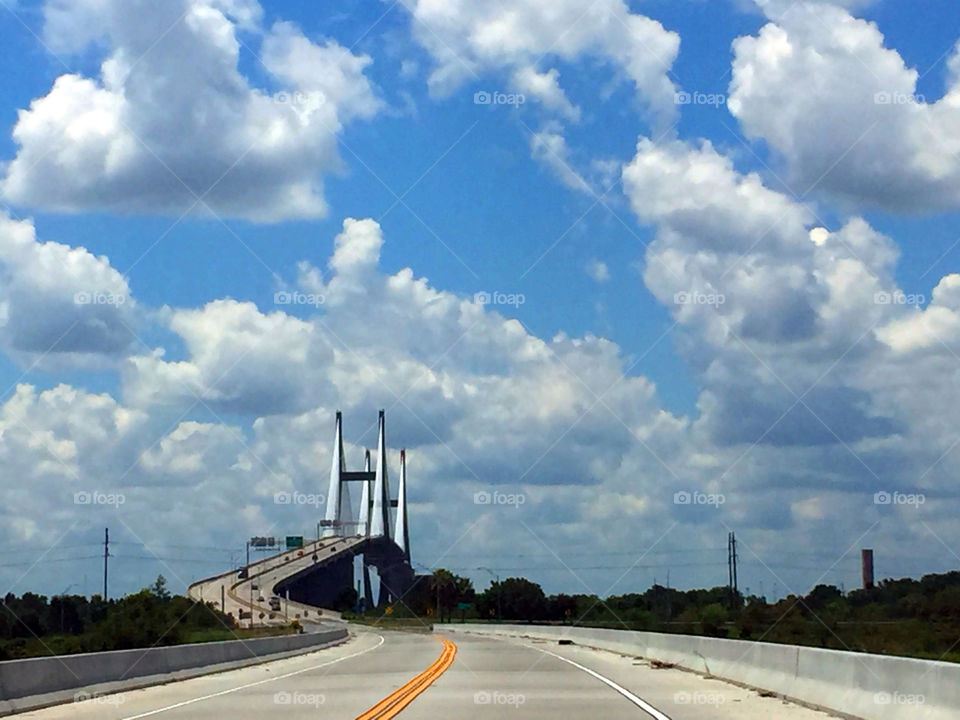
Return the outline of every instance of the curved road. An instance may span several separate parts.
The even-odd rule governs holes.
[[[134,720],[209,720],[213,718],[302,718],[306,717],[423,720],[442,718],[578,718],[684,720],[826,720],[827,715],[717,681],[674,669],[656,669],[639,660],[574,646],[509,639],[498,639],[450,633],[450,642],[429,634],[390,632],[352,627],[353,637],[343,645],[269,663],[27,713],[20,717],[52,720],[59,718]]]
[[[361,536],[326,538],[309,542],[301,549],[287,550],[251,563],[249,567],[249,577],[240,579],[236,570],[193,583],[188,590],[188,595],[195,600],[214,603],[219,609],[223,598],[223,610],[239,620],[241,611],[247,611],[253,607],[255,616],[252,620],[243,620],[240,626],[261,625],[283,625],[293,618],[316,622],[320,616],[330,616],[330,612],[291,601],[282,600],[280,612],[272,612],[267,603],[274,586],[283,580],[316,565],[352,551],[366,540]]]

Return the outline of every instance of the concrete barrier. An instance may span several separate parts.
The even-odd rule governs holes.
[[[258,663],[321,648],[347,640],[349,630],[344,626],[293,635],[137,649],[34,658],[0,662],[0,715],[71,701],[78,694],[96,695],[138,688],[160,683]]]
[[[436,632],[508,636],[552,640],[568,639],[577,644],[673,664],[684,669],[778,695],[792,701],[843,716],[865,720],[956,720],[960,715],[960,664],[799,646],[672,634],[563,626],[453,624],[435,626]]]

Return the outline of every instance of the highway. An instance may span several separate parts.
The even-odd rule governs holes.
[[[273,586],[284,579],[323,562],[333,559],[363,543],[365,538],[358,536],[326,538],[309,542],[301,549],[289,550],[252,562],[249,567],[249,577],[240,579],[236,570],[196,582],[189,587],[188,595],[195,600],[214,603],[219,609],[223,598],[223,611],[239,619],[241,610],[246,611],[254,607],[255,618],[240,622],[241,626],[249,628],[250,624],[285,625],[291,619],[318,621],[320,615],[329,615],[329,611],[318,614],[318,608],[282,599],[280,612],[271,612],[268,602]],[[260,597],[264,597],[264,602],[259,602]],[[260,619],[261,612],[265,617]]]
[[[635,659],[576,646],[516,639],[491,639],[450,632],[449,641],[428,633],[404,633],[354,627],[352,640],[339,646],[245,668],[25,713],[19,717],[42,720],[100,718],[116,719],[205,720],[212,718],[361,718],[365,720],[433,720],[437,718],[579,718],[682,720],[825,720],[828,715],[676,669],[658,669]]]

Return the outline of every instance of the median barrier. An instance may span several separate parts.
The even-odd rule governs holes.
[[[794,702],[845,717],[866,720],[955,720],[960,717],[960,664],[919,659],[780,644],[695,636],[597,628],[508,624],[467,624],[435,625],[436,632],[520,637],[547,640],[571,640],[576,644],[675,665],[680,668],[773,694]]]
[[[31,658],[0,662],[0,715],[67,702],[83,696],[97,696],[259,663],[343,642],[349,636],[346,626],[293,635],[124,650]]]

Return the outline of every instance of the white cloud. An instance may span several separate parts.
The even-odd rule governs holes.
[[[816,538],[810,551],[849,545],[877,516],[871,497],[881,483],[915,484],[948,495],[958,464],[948,456],[926,478],[921,475],[943,453],[960,399],[949,387],[929,380],[953,371],[942,355],[928,359],[919,377],[904,371],[908,357],[873,339],[869,326],[884,327],[911,311],[873,303],[874,291],[895,289],[890,276],[895,254],[892,244],[859,219],[811,238],[811,215],[735,169],[711,147],[642,143],[623,176],[634,211],[658,227],[647,257],[646,282],[680,320],[680,346],[702,382],[698,418],[677,417],[661,409],[651,381],[624,373],[631,361],[616,344],[595,336],[538,338],[506,315],[434,286],[408,269],[385,275],[378,264],[385,237],[373,220],[347,220],[333,244],[326,278],[311,264],[300,265],[299,290],[323,295],[326,302],[304,319],[230,299],[159,313],[184,346],[183,360],[165,361],[162,352],[133,358],[126,369],[123,402],[64,386],[42,392],[24,385],[0,407],[0,462],[50,500],[40,503],[8,491],[19,520],[4,524],[7,542],[19,542],[52,520],[103,529],[97,509],[73,506],[71,493],[114,479],[128,498],[118,517],[150,543],[188,536],[196,543],[226,545],[273,527],[313,527],[317,511],[273,504],[278,490],[324,493],[333,410],[344,409],[351,468],[361,463],[361,447],[373,444],[376,409],[387,408],[389,446],[409,448],[415,558],[429,562],[466,530],[472,567],[487,553],[541,552],[544,546],[648,546],[677,522],[663,542],[689,547],[716,545],[720,516],[767,558],[799,534]],[[672,295],[696,278],[728,295],[721,309],[673,306]],[[492,489],[524,493],[528,501],[520,511],[476,506],[472,493]],[[674,504],[678,490],[724,493],[722,512]],[[176,415],[197,393],[215,414],[231,413],[229,424]],[[805,307],[813,319],[801,332],[781,318],[782,308]],[[907,519],[870,537],[878,544],[898,533],[920,533],[917,519]],[[584,574],[589,589],[603,594],[619,571]],[[221,568],[213,557],[209,569],[170,563],[185,580]],[[553,590],[570,589],[570,583],[545,571],[529,573]],[[923,515],[944,538],[955,538],[949,520]],[[934,302],[950,306],[955,280],[942,282]],[[751,233],[783,212],[783,226],[763,236]],[[706,575],[680,572],[675,581],[703,585]],[[818,381],[800,405],[781,379],[799,394]],[[743,268],[723,273],[743,253]],[[686,273],[675,279],[660,260]],[[864,517],[862,529],[839,520]],[[630,588],[650,579],[627,579]]]
[[[532,157],[549,169],[562,184],[573,190],[591,195],[595,194],[590,185],[576,169],[571,165],[570,151],[565,138],[561,133],[559,127],[552,124],[532,134],[530,140]]]
[[[953,273],[943,277],[934,290],[930,304],[922,310],[916,307],[916,300],[911,305],[911,312],[881,328],[878,332],[880,338],[893,349],[898,352],[905,353],[921,350],[937,354],[945,353],[952,354],[960,347],[960,275]],[[906,303],[908,299],[906,295],[889,297],[889,301]]]
[[[875,395],[880,389],[864,381],[864,365],[882,361],[883,351],[871,331],[901,311],[897,306],[875,303],[877,292],[897,292],[891,273],[896,254],[893,243],[856,218],[834,233],[813,227],[813,215],[803,206],[763,186],[755,175],[741,175],[706,142],[698,148],[678,142],[656,145],[642,139],[635,159],[623,169],[625,188],[638,217],[657,226],[656,238],[647,250],[644,280],[648,287],[671,311],[684,330],[682,346],[704,382],[699,423],[720,446],[756,442],[778,446],[830,445],[895,434],[902,418],[882,413]]]
[[[434,288],[407,269],[386,276],[377,269],[383,239],[379,225],[371,220],[346,220],[334,244],[326,282],[312,266],[301,265],[300,290],[325,297],[316,316],[302,321],[277,310],[265,315],[251,304],[222,299],[199,309],[170,310],[168,326],[182,338],[188,355],[184,360],[167,362],[160,351],[130,359],[125,372],[124,398],[135,406],[189,405],[197,395],[216,412],[240,412],[251,415],[300,414],[317,407],[341,407],[350,414],[369,417],[380,407],[390,407],[393,438],[410,444],[436,446],[434,462],[451,474],[473,478],[473,473],[502,482],[517,481],[517,467],[531,463],[551,433],[560,434],[583,413],[594,417],[593,395],[623,381],[619,392],[606,402],[621,416],[641,426],[652,419],[653,387],[643,378],[622,379],[617,346],[596,337],[573,339],[560,335],[548,342],[529,334],[521,325],[465,298]],[[580,432],[571,433],[569,449],[544,461],[543,472],[527,482],[552,482],[564,477],[587,483],[598,481],[586,460],[575,457]],[[619,422],[607,420],[614,449],[630,446]],[[504,437],[513,438],[499,448]]]
[[[117,355],[127,350],[132,343],[137,325],[136,306],[125,278],[111,266],[107,258],[94,256],[82,247],[73,248],[57,242],[38,242],[33,222],[17,221],[0,212],[0,342],[7,352],[23,358],[27,363],[39,361],[43,356],[73,356],[73,360],[81,360],[84,355]]]
[[[136,405],[148,407],[155,404],[191,405],[198,400],[218,412],[250,412],[262,414],[303,410],[316,405],[326,386],[323,371],[333,352],[323,343],[315,340],[314,326],[278,311],[263,315],[254,304],[218,299],[201,308],[168,311],[168,327],[182,338],[190,357],[188,362],[165,362],[162,352],[130,358],[125,369],[126,397]],[[284,367],[287,371],[278,373],[276,369]]]
[[[260,52],[271,83],[282,92],[274,98],[271,89],[254,87],[237,69],[241,44],[237,31],[258,24],[260,5],[248,0],[178,0],[163,3],[131,2],[127,0],[85,0],[74,3],[56,1],[47,5],[45,37],[55,49],[78,53],[95,40],[107,50],[99,78],[88,78],[72,72],[58,77],[49,93],[20,112],[12,135],[19,148],[0,186],[6,199],[13,204],[70,212],[93,210],[179,215],[189,211],[264,221],[324,216],[323,174],[338,169],[337,136],[351,119],[371,117],[381,107],[364,72],[371,60],[352,54],[330,39],[315,45],[289,23],[278,23],[264,32]]]
[[[855,18],[842,8],[815,2],[792,3],[754,36],[743,37],[734,42],[733,72],[728,106],[748,137],[766,141],[786,162],[793,191],[802,196],[813,189],[834,195],[851,204],[914,212],[960,205],[960,134],[956,130],[960,116],[960,86],[956,73],[951,73],[945,96],[938,100],[917,95],[918,75],[895,50],[885,47],[885,38],[875,24]]]
[[[587,263],[586,270],[587,274],[597,283],[606,283],[610,278],[610,272],[606,263],[600,260],[594,259]]]
[[[526,95],[530,95],[541,102],[545,107],[558,113],[568,120],[576,122],[580,119],[580,108],[572,104],[561,89],[559,83],[559,72],[555,68],[543,73],[539,73],[532,67],[527,66],[519,69],[513,74],[513,85]]]
[[[556,60],[570,62],[586,57],[599,58],[634,83],[641,100],[662,123],[674,116],[674,86],[668,75],[679,49],[679,36],[648,17],[630,12],[628,5],[621,0],[601,0],[586,6],[574,0],[563,0],[546,5],[535,0],[524,0],[506,5],[472,2],[468,0],[413,0],[405,4],[412,14],[416,39],[432,54],[435,65],[429,79],[430,90],[440,95],[448,95],[468,81],[488,72],[507,72],[514,82],[563,115],[573,118],[579,114],[559,85],[555,67],[541,67]]]

